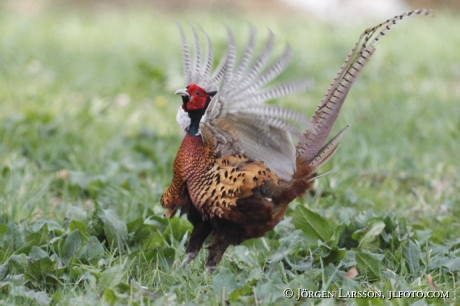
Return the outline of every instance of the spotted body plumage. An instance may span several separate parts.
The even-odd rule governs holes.
[[[202,214],[205,219],[212,219],[216,217],[223,218],[238,222],[237,201],[251,196],[256,188],[268,181],[278,184],[278,177],[262,162],[250,161],[243,155],[230,155],[220,158],[216,158],[212,147],[203,145],[201,137],[187,134],[184,139],[174,162],[174,179],[171,185],[165,192],[162,198],[163,207],[168,208],[167,216],[173,216],[176,210],[186,204],[186,199],[182,195],[185,187],[188,191],[188,195],[197,210]],[[271,197],[265,199],[271,202]]]
[[[310,189],[320,167],[326,163],[337,151],[339,141],[347,127],[326,142],[347,95],[354,82],[375,51],[375,45],[396,23],[405,17],[416,14],[431,15],[426,10],[418,10],[399,15],[365,31],[347,57],[319,105],[311,120],[293,111],[263,102],[295,92],[303,92],[308,86],[308,80],[285,83],[267,88],[263,87],[281,74],[291,60],[291,51],[288,46],[279,58],[268,64],[274,44],[274,37],[272,32],[259,55],[255,55],[255,35],[253,29],[238,63],[233,33],[228,29],[228,47],[225,55],[215,72],[211,74],[213,59],[212,46],[207,36],[207,53],[202,60],[199,40],[194,28],[195,53],[193,62],[183,29],[179,26],[182,38],[186,88],[176,91],[183,99],[176,118],[186,134],[174,162],[174,174],[172,182],[161,198],[161,204],[167,209],[166,216],[171,217],[179,210],[185,214],[194,227],[191,234],[182,266],[186,265],[196,257],[207,237],[212,233],[212,239],[208,246],[209,253],[206,262],[207,271],[214,270],[229,245],[237,245],[247,239],[261,237],[281,221],[290,202]],[[297,145],[293,146],[292,135],[300,140]],[[302,132],[297,129],[296,124],[304,127]]]

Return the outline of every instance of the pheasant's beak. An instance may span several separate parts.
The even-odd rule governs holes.
[[[182,99],[182,103],[183,103],[182,107],[184,111],[187,111],[187,103],[190,102],[190,98],[191,98],[188,92],[187,93],[187,89],[180,89],[175,92],[176,95],[181,95]]]
[[[190,96],[186,90],[187,89],[180,89],[176,91],[175,94],[178,95],[182,95],[180,96],[185,97],[189,99],[190,99]]]

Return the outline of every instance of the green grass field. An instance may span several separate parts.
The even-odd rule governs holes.
[[[285,220],[263,238],[248,241],[237,247],[230,247],[218,269],[211,275],[204,273],[205,250],[185,269],[178,268],[191,227],[185,218],[164,219],[159,199],[172,177],[172,164],[182,137],[174,117],[181,100],[172,93],[183,86],[180,39],[173,19],[202,25],[213,41],[215,53],[222,54],[226,44],[224,23],[235,29],[240,46],[246,39],[248,31],[247,20],[256,25],[263,39],[269,27],[277,36],[277,50],[281,51],[286,41],[293,47],[295,60],[280,80],[311,77],[315,85],[309,92],[274,101],[309,115],[313,113],[339,67],[363,30],[375,22],[351,25],[327,24],[311,18],[249,14],[243,15],[193,12],[171,15],[148,10],[135,9],[98,11],[68,10],[26,15],[2,9],[0,19],[0,305],[194,305],[243,304],[278,305],[306,303],[365,305],[456,304],[460,293],[460,140],[460,34],[460,18],[447,12],[436,12],[436,18],[415,16],[401,22],[378,44],[376,53],[350,92],[334,130],[351,125],[341,142],[341,149],[322,171],[336,170],[317,181],[313,192],[291,204]],[[446,298],[379,299],[315,298],[287,299],[282,295],[285,288],[335,292],[361,291],[389,296],[389,291],[450,293]],[[353,267],[357,267],[358,275],[349,279]]]

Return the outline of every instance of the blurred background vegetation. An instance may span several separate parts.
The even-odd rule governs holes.
[[[123,304],[131,298],[130,291],[160,297],[157,304],[193,301],[197,304],[220,303],[223,286],[250,302],[253,287],[283,302],[281,287],[289,285],[317,290],[341,285],[360,290],[374,287],[378,290],[427,290],[425,274],[432,273],[434,281],[441,289],[459,293],[458,233],[460,229],[460,141],[460,2],[456,0],[367,1],[225,0],[91,1],[11,0],[0,2],[0,247],[0,280],[5,277],[0,295],[10,303],[23,301],[12,298],[13,287],[5,275],[38,275],[42,282],[18,282],[17,287],[28,286],[19,297],[30,302],[31,290],[41,290],[46,299],[43,305],[62,300],[62,304],[78,305],[89,299],[95,303],[112,300],[115,291]],[[292,203],[283,222],[265,237],[229,250],[214,278],[203,275],[203,251],[188,270],[179,268],[189,223],[183,219],[163,220],[159,198],[172,178],[172,164],[182,136],[174,118],[181,101],[173,92],[183,87],[181,43],[174,21],[203,27],[213,42],[216,65],[226,46],[225,24],[234,29],[239,47],[246,41],[250,22],[256,26],[261,42],[270,28],[277,37],[275,52],[279,54],[287,41],[294,51],[294,61],[279,80],[311,77],[315,85],[305,93],[279,99],[273,102],[312,115],[351,47],[365,29],[404,11],[416,8],[432,8],[436,17],[415,16],[401,22],[377,46],[377,51],[353,87],[339,117],[335,131],[347,124],[352,125],[343,138],[341,148],[323,171],[338,170],[318,180],[312,193]],[[383,273],[379,282],[369,283],[368,275],[361,273],[355,284],[342,275],[355,263],[352,249],[359,243],[349,237],[345,259],[338,258],[323,270],[324,246],[308,249],[297,235],[292,220],[296,207],[308,207],[350,236],[373,230],[372,224],[380,226],[381,234],[373,235],[372,250],[377,269]],[[128,244],[121,257],[115,250],[97,243],[92,229],[97,202],[112,219],[110,223]],[[71,248],[91,243],[98,246],[98,254],[85,257]],[[32,258],[49,261],[48,271],[31,271]],[[135,287],[134,282],[147,286],[154,294]],[[405,262],[408,255],[415,254],[419,260]]]
[[[180,139],[180,132],[174,120],[179,101],[172,93],[183,86],[180,42],[174,21],[201,25],[213,40],[216,64],[226,45],[224,23],[235,29],[240,46],[245,42],[249,22],[257,26],[260,37],[264,38],[269,27],[276,35],[278,52],[286,41],[294,48],[294,62],[281,79],[311,77],[315,84],[311,91],[301,96],[288,97],[277,102],[311,115],[341,63],[361,32],[366,28],[410,8],[433,8],[437,18],[414,17],[400,25],[379,46],[379,50],[352,90],[339,119],[338,125],[352,124],[352,129],[340,151],[361,166],[379,175],[400,167],[401,163],[424,169],[433,167],[439,161],[455,161],[454,149],[458,147],[451,138],[459,135],[458,108],[453,108],[460,92],[459,35],[456,30],[459,6],[457,1],[371,1],[376,5],[369,5],[369,1],[311,1],[307,7],[294,0],[220,1],[203,0],[189,1],[90,1],[21,0],[2,2],[0,16],[0,119],[2,123],[2,162],[5,173],[17,169],[16,164],[29,165],[50,181],[52,192],[44,194],[61,204],[49,207],[46,197],[36,196],[45,211],[60,209],[61,215],[71,203],[61,206],[65,193],[53,174],[58,170],[65,179],[68,171],[96,176],[95,188],[103,193],[114,191],[100,186],[106,177],[96,179],[102,173],[129,172],[130,167],[148,167],[144,174],[150,184],[144,191],[142,202],[156,202],[171,176],[171,164]],[[23,196],[20,201],[29,201],[34,188],[25,187],[25,194],[15,192],[18,182],[3,184],[7,196]],[[19,215],[10,214],[18,222],[32,211],[22,209],[23,205],[8,205],[6,211],[22,210]],[[126,146],[127,142],[147,158],[138,160]],[[337,164],[343,169],[347,163],[336,158]],[[39,187],[46,179],[32,181]],[[70,175],[71,186],[76,185],[74,176]],[[119,161],[125,159],[127,164],[121,167]],[[402,154],[405,158],[396,161],[396,156]],[[70,202],[83,200],[72,197]]]

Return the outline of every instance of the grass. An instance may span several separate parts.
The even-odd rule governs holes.
[[[246,40],[247,26],[243,19],[251,20],[265,37],[265,27],[270,27],[278,37],[278,50],[288,40],[295,52],[295,62],[281,79],[312,77],[316,85],[309,92],[275,102],[308,114],[312,114],[339,66],[362,31],[373,23],[354,25],[327,24],[299,16],[285,17],[190,12],[172,16],[145,10],[90,12],[82,10],[47,11],[37,15],[21,14],[3,10],[0,14],[0,295],[0,304],[55,305],[133,304],[218,304],[226,300],[238,304],[258,304],[333,303],[319,298],[298,301],[283,298],[284,288],[335,291],[366,290],[387,293],[392,290],[433,291],[433,286],[450,295],[444,299],[336,299],[347,304],[458,304],[460,273],[460,192],[460,172],[458,159],[460,128],[460,65],[458,59],[460,37],[452,30],[460,27],[459,17],[440,11],[435,19],[417,16],[402,22],[379,43],[377,52],[349,95],[335,129],[350,124],[339,151],[323,171],[337,169],[316,183],[314,192],[291,204],[285,220],[266,236],[229,249],[216,272],[208,276],[204,271],[204,252],[186,269],[178,268],[191,225],[184,219],[163,220],[159,199],[172,177],[172,164],[182,137],[174,119],[180,101],[172,93],[182,86],[180,41],[172,18],[200,23],[212,38],[217,54],[225,48],[224,22],[236,30],[239,44]],[[355,278],[348,277],[356,265],[359,273]]]

